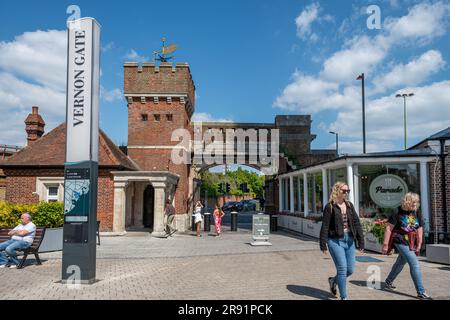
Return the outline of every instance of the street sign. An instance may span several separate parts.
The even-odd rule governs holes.
[[[66,109],[66,148],[64,194],[64,217],[62,267],[62,283],[69,283],[75,282],[89,284],[95,282],[96,268],[97,197],[98,171],[99,114],[100,66],[100,26],[94,18],[83,18],[69,22],[67,33],[68,35]]]
[[[253,246],[269,246],[273,245],[269,242],[270,228],[270,216],[263,214],[259,214],[253,215],[252,237],[254,241],[250,244]]]

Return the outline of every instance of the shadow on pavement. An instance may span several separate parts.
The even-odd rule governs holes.
[[[450,267],[440,267],[437,269],[445,271],[450,271]]]
[[[381,283],[381,289],[378,291],[385,291],[385,292],[394,294],[410,298],[417,299],[417,297],[409,294],[403,293],[398,291],[398,289],[394,291],[395,290],[390,290],[386,289],[385,282]],[[367,287],[367,282],[365,281],[355,280],[351,280],[350,283],[359,287]],[[386,300],[388,299],[387,297]]]
[[[306,296],[322,300],[334,300],[337,298],[329,292],[319,289],[306,286],[291,285],[287,285],[287,289],[291,292],[298,295]]]

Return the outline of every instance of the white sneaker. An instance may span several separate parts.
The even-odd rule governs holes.
[[[2,264],[1,266],[0,264],[0,268],[5,268],[6,266],[6,264]]]
[[[8,267],[12,269],[13,269],[17,268],[17,265],[13,264]]]

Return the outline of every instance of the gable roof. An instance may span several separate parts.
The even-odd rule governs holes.
[[[26,166],[30,167],[37,166],[64,166],[65,161],[66,125],[67,124],[63,123],[52,130],[30,145],[24,148],[7,159],[0,162],[0,167],[11,166]],[[138,166],[116,146],[102,130],[99,130],[99,166],[114,167],[122,168],[130,170],[140,170]]]
[[[422,144],[427,141],[436,140],[450,140],[450,127],[440,131],[429,137],[423,140],[408,149],[414,149],[418,146]]]

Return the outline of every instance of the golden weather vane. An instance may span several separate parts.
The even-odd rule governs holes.
[[[168,54],[172,53],[178,49],[177,45],[175,44],[165,45],[165,37],[164,37],[160,40],[162,40],[162,47],[161,51],[154,51],[153,53],[155,62],[157,60],[161,62],[168,62],[168,60],[173,59],[173,56],[167,57]]]

